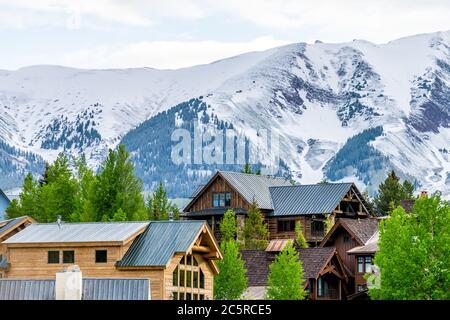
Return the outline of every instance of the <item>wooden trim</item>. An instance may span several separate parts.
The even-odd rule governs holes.
[[[3,243],[8,248],[46,248],[75,247],[94,247],[109,246],[107,247],[123,246],[123,241],[113,241],[111,242],[56,242],[42,243],[44,242],[38,243]]]

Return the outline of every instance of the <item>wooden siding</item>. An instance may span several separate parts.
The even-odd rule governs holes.
[[[296,239],[295,230],[289,233],[288,231],[280,232],[278,230],[278,221],[295,220],[295,222],[300,221],[305,239],[309,242],[320,242],[325,234],[325,229],[323,236],[317,236],[313,235],[311,230],[312,216],[308,216],[302,215],[304,216],[279,217],[267,217],[266,221],[268,225],[269,230],[269,234],[270,240],[279,239]],[[320,218],[323,219],[323,217]]]
[[[353,275],[355,271],[355,256],[347,254],[347,251],[359,245],[356,241],[343,227],[339,227],[335,232],[332,238],[327,242],[326,246],[335,246],[338,253],[342,260],[342,261],[349,271]],[[345,236],[349,241],[343,241]]]
[[[215,180],[203,191],[191,206],[187,212],[194,212],[213,208],[213,193],[218,192],[231,192],[231,208],[242,208],[246,210],[249,210],[249,205],[245,199],[229,185],[229,183],[220,176],[217,176]]]

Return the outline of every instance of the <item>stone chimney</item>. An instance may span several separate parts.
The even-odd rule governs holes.
[[[428,196],[428,192],[426,190],[422,190],[420,193],[420,198],[427,198]]]
[[[82,273],[78,265],[72,265],[62,272],[57,272],[56,275],[55,292],[55,296],[56,300],[82,300]]]

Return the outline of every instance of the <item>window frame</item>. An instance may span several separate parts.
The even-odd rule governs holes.
[[[231,207],[232,201],[232,196],[231,192],[213,192],[212,199],[212,204],[213,208],[226,208]]]
[[[104,249],[99,249],[101,250],[95,250],[95,261],[96,265],[97,263],[101,264],[109,262],[108,261],[108,250]],[[101,252],[105,252],[105,261],[98,261],[98,254]]]
[[[48,251],[47,252],[47,264],[60,264],[61,259],[61,255],[59,250],[50,250]],[[50,261],[51,259],[50,255],[57,253],[57,262],[52,262]]]
[[[65,264],[74,264],[75,262],[75,251],[73,250],[63,250],[62,253],[62,263]],[[71,258],[73,259],[68,259],[71,261],[67,261],[66,258],[67,258],[66,254],[72,254],[68,256]]]
[[[310,228],[311,226],[311,235],[315,237],[323,237],[325,234],[325,225],[324,221],[320,220],[312,220],[311,223]],[[317,226],[319,225],[321,226],[320,230],[315,227],[316,226]]]
[[[294,219],[279,219],[277,222],[277,232],[295,232],[296,220]]]

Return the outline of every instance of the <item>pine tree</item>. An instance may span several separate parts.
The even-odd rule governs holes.
[[[110,150],[107,158],[102,165],[94,185],[94,191],[92,204],[97,216],[96,220],[109,221],[120,208],[127,216],[127,220],[146,220],[147,216],[143,197],[141,193],[142,188],[142,184],[141,180],[135,177],[133,164],[129,158],[129,154],[126,150],[124,145],[120,145],[116,151]]]
[[[297,221],[295,226],[296,242],[296,243],[299,248],[307,248],[309,247],[308,243],[307,243],[302,230],[301,222],[299,221]]]
[[[400,180],[397,176],[394,171],[391,171],[385,181],[379,185],[378,195],[374,198],[374,203],[379,214],[387,214],[393,210],[396,207],[400,205],[401,200],[409,199],[413,198],[413,188],[412,184],[406,181],[402,184],[398,181]]]
[[[305,299],[306,295],[304,288],[303,270],[301,261],[300,261],[298,252],[294,248],[291,242],[289,242],[282,251],[271,264],[269,267],[268,285],[266,294],[266,298],[272,300],[301,300]]]
[[[171,214],[174,220],[179,220],[180,211],[178,207],[168,199],[166,190],[163,182],[161,181],[157,189],[149,198],[147,204],[147,213],[150,220],[168,220]]]
[[[257,204],[254,199],[247,213],[243,228],[241,231],[241,237],[245,249],[265,249],[268,244],[268,235],[269,237],[268,227],[264,220],[264,218],[259,209]]]
[[[242,173],[253,174],[251,165],[248,163],[246,163],[242,171],[241,171]]]
[[[233,209],[228,209],[225,213],[220,224],[221,238],[222,236],[221,241],[224,241],[235,240],[237,232],[237,228],[236,215]]]
[[[450,265],[450,204],[440,198],[440,194],[436,194],[431,197],[426,197],[417,199],[411,213],[407,214],[402,207],[397,207],[388,219],[384,219],[380,222],[379,231],[379,250],[375,256],[374,263],[379,268],[381,276],[379,286],[369,287],[369,294],[372,299],[405,300],[436,300],[441,299],[446,300],[450,299],[450,279],[449,275]]]
[[[221,250],[223,254],[223,259],[217,262],[218,269],[220,270],[219,274],[214,277],[214,298],[220,300],[235,300],[241,298],[242,295],[247,287],[247,282],[245,265],[240,253],[238,244],[233,240],[228,241],[223,241],[221,244]]]

